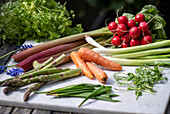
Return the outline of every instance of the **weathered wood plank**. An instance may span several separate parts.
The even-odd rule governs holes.
[[[51,114],[51,111],[45,110],[34,109],[32,113],[33,114]]]
[[[32,110],[33,109],[23,108],[18,107],[14,108],[14,109],[11,114],[31,114]]]
[[[2,45],[0,48],[0,56],[2,56],[7,53],[14,50],[16,47],[16,45],[14,44],[4,44],[6,45]],[[8,61],[10,58],[12,54],[9,55],[1,59],[0,60],[0,65],[5,65]]]
[[[9,114],[13,109],[13,107],[4,106],[0,106],[0,114]]]
[[[70,114],[85,114],[83,113],[79,113],[73,112]]]
[[[170,114],[170,99],[169,102],[167,106],[165,114]]]
[[[63,112],[53,111],[52,114],[73,114],[70,112]]]

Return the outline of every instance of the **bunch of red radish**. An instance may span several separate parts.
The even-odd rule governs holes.
[[[118,24],[115,22],[110,22],[108,26],[108,28],[112,33],[113,31],[114,35],[111,41],[111,43],[115,46],[121,46],[123,48],[132,46],[143,45],[147,44],[152,43],[151,31],[149,30],[149,26],[147,22],[145,20],[145,16],[141,13],[140,13],[135,16],[135,20],[131,19],[132,20],[127,20],[129,19],[125,16],[122,16],[118,17]]]

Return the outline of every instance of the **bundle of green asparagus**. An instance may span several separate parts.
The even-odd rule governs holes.
[[[64,79],[81,75],[82,71],[82,70],[78,68],[76,69],[64,68],[56,67],[66,56],[67,55],[63,54],[61,56],[54,60],[53,61],[53,57],[50,58],[42,64],[32,70],[25,73],[21,75],[14,78],[10,78],[2,81],[0,81],[0,85],[2,86],[6,86],[8,87],[4,88],[4,94],[7,94],[12,91],[19,88],[27,85],[32,84],[27,90],[24,95],[24,101],[26,101],[29,97],[31,93],[37,90],[45,84],[46,82],[51,81],[62,79]]]

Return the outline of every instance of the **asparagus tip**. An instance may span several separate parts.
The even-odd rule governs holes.
[[[5,86],[9,85],[9,83],[10,82],[6,81],[0,85],[2,86],[0,87]]]
[[[25,102],[26,101],[27,101],[30,95],[31,91],[26,91],[23,98]]]
[[[5,87],[7,88],[4,88],[3,92],[6,96],[9,92],[9,87]]]

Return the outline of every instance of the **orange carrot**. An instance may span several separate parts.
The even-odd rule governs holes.
[[[99,65],[108,69],[118,71],[122,70],[122,66],[119,64],[109,60],[101,56],[97,53],[87,48],[83,47],[79,49],[78,53],[81,59],[90,61],[95,63]]]
[[[88,61],[85,62],[88,67],[92,73],[96,78],[97,80],[98,78],[98,81],[104,84],[105,84],[108,79],[107,74],[102,70],[96,66],[92,63]]]
[[[73,51],[73,53],[72,51],[70,55],[72,60],[77,67],[82,69],[82,70],[84,74],[84,76],[85,74],[88,78],[93,79],[93,76],[91,72],[85,63],[79,56],[77,52]]]

